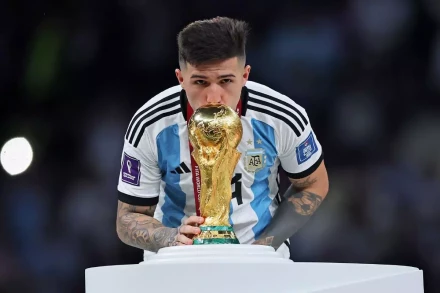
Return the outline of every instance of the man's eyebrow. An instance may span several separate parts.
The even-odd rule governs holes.
[[[222,75],[217,78],[219,79],[231,77],[235,77],[235,75],[233,74],[224,74],[226,75]]]
[[[206,79],[207,77],[203,75],[193,74],[193,76],[192,74],[190,78],[199,78]]]
[[[197,78],[206,79],[207,77],[203,75],[198,74],[194,74],[189,78]],[[221,75],[217,78],[220,79],[231,77],[235,77],[235,75],[233,74],[224,74],[226,75]]]

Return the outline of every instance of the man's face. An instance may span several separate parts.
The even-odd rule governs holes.
[[[236,57],[226,60],[195,67],[189,64],[181,70],[177,69],[175,72],[179,82],[185,91],[191,107],[195,110],[200,107],[209,104],[223,104],[228,106],[235,110],[241,94],[242,88],[248,79],[250,71],[250,66],[244,66],[243,61]]]

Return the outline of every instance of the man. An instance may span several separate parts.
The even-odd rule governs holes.
[[[329,184],[321,147],[313,131],[305,110],[289,98],[261,84],[249,81],[250,66],[245,64],[245,49],[248,27],[245,22],[227,18],[218,17],[213,19],[191,23],[178,34],[179,61],[180,69],[175,70],[179,84],[156,95],[137,111],[130,123],[126,133],[118,191],[117,234],[124,243],[145,250],[145,254],[157,252],[160,248],[177,245],[191,245],[193,236],[201,232],[197,226],[203,223],[203,218],[196,216],[194,193],[194,176],[192,170],[187,125],[190,113],[201,106],[211,103],[226,104],[240,113],[243,127],[243,137],[237,149],[243,154],[237,166],[231,183],[233,192],[230,208],[230,222],[241,244],[269,245],[289,259],[288,239],[306,223],[327,195]],[[288,175],[292,185],[282,198],[279,194],[278,171],[280,165]]]

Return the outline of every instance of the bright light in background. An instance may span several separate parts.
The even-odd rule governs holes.
[[[31,163],[33,158],[33,153],[32,148],[28,140],[23,137],[18,137],[10,140],[5,143],[1,150],[0,156],[0,160],[1,164],[5,171],[11,175],[17,175],[27,170]]]

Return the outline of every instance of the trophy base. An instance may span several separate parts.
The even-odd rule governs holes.
[[[200,226],[201,233],[194,238],[193,239],[193,245],[216,244],[240,244],[231,226]]]

